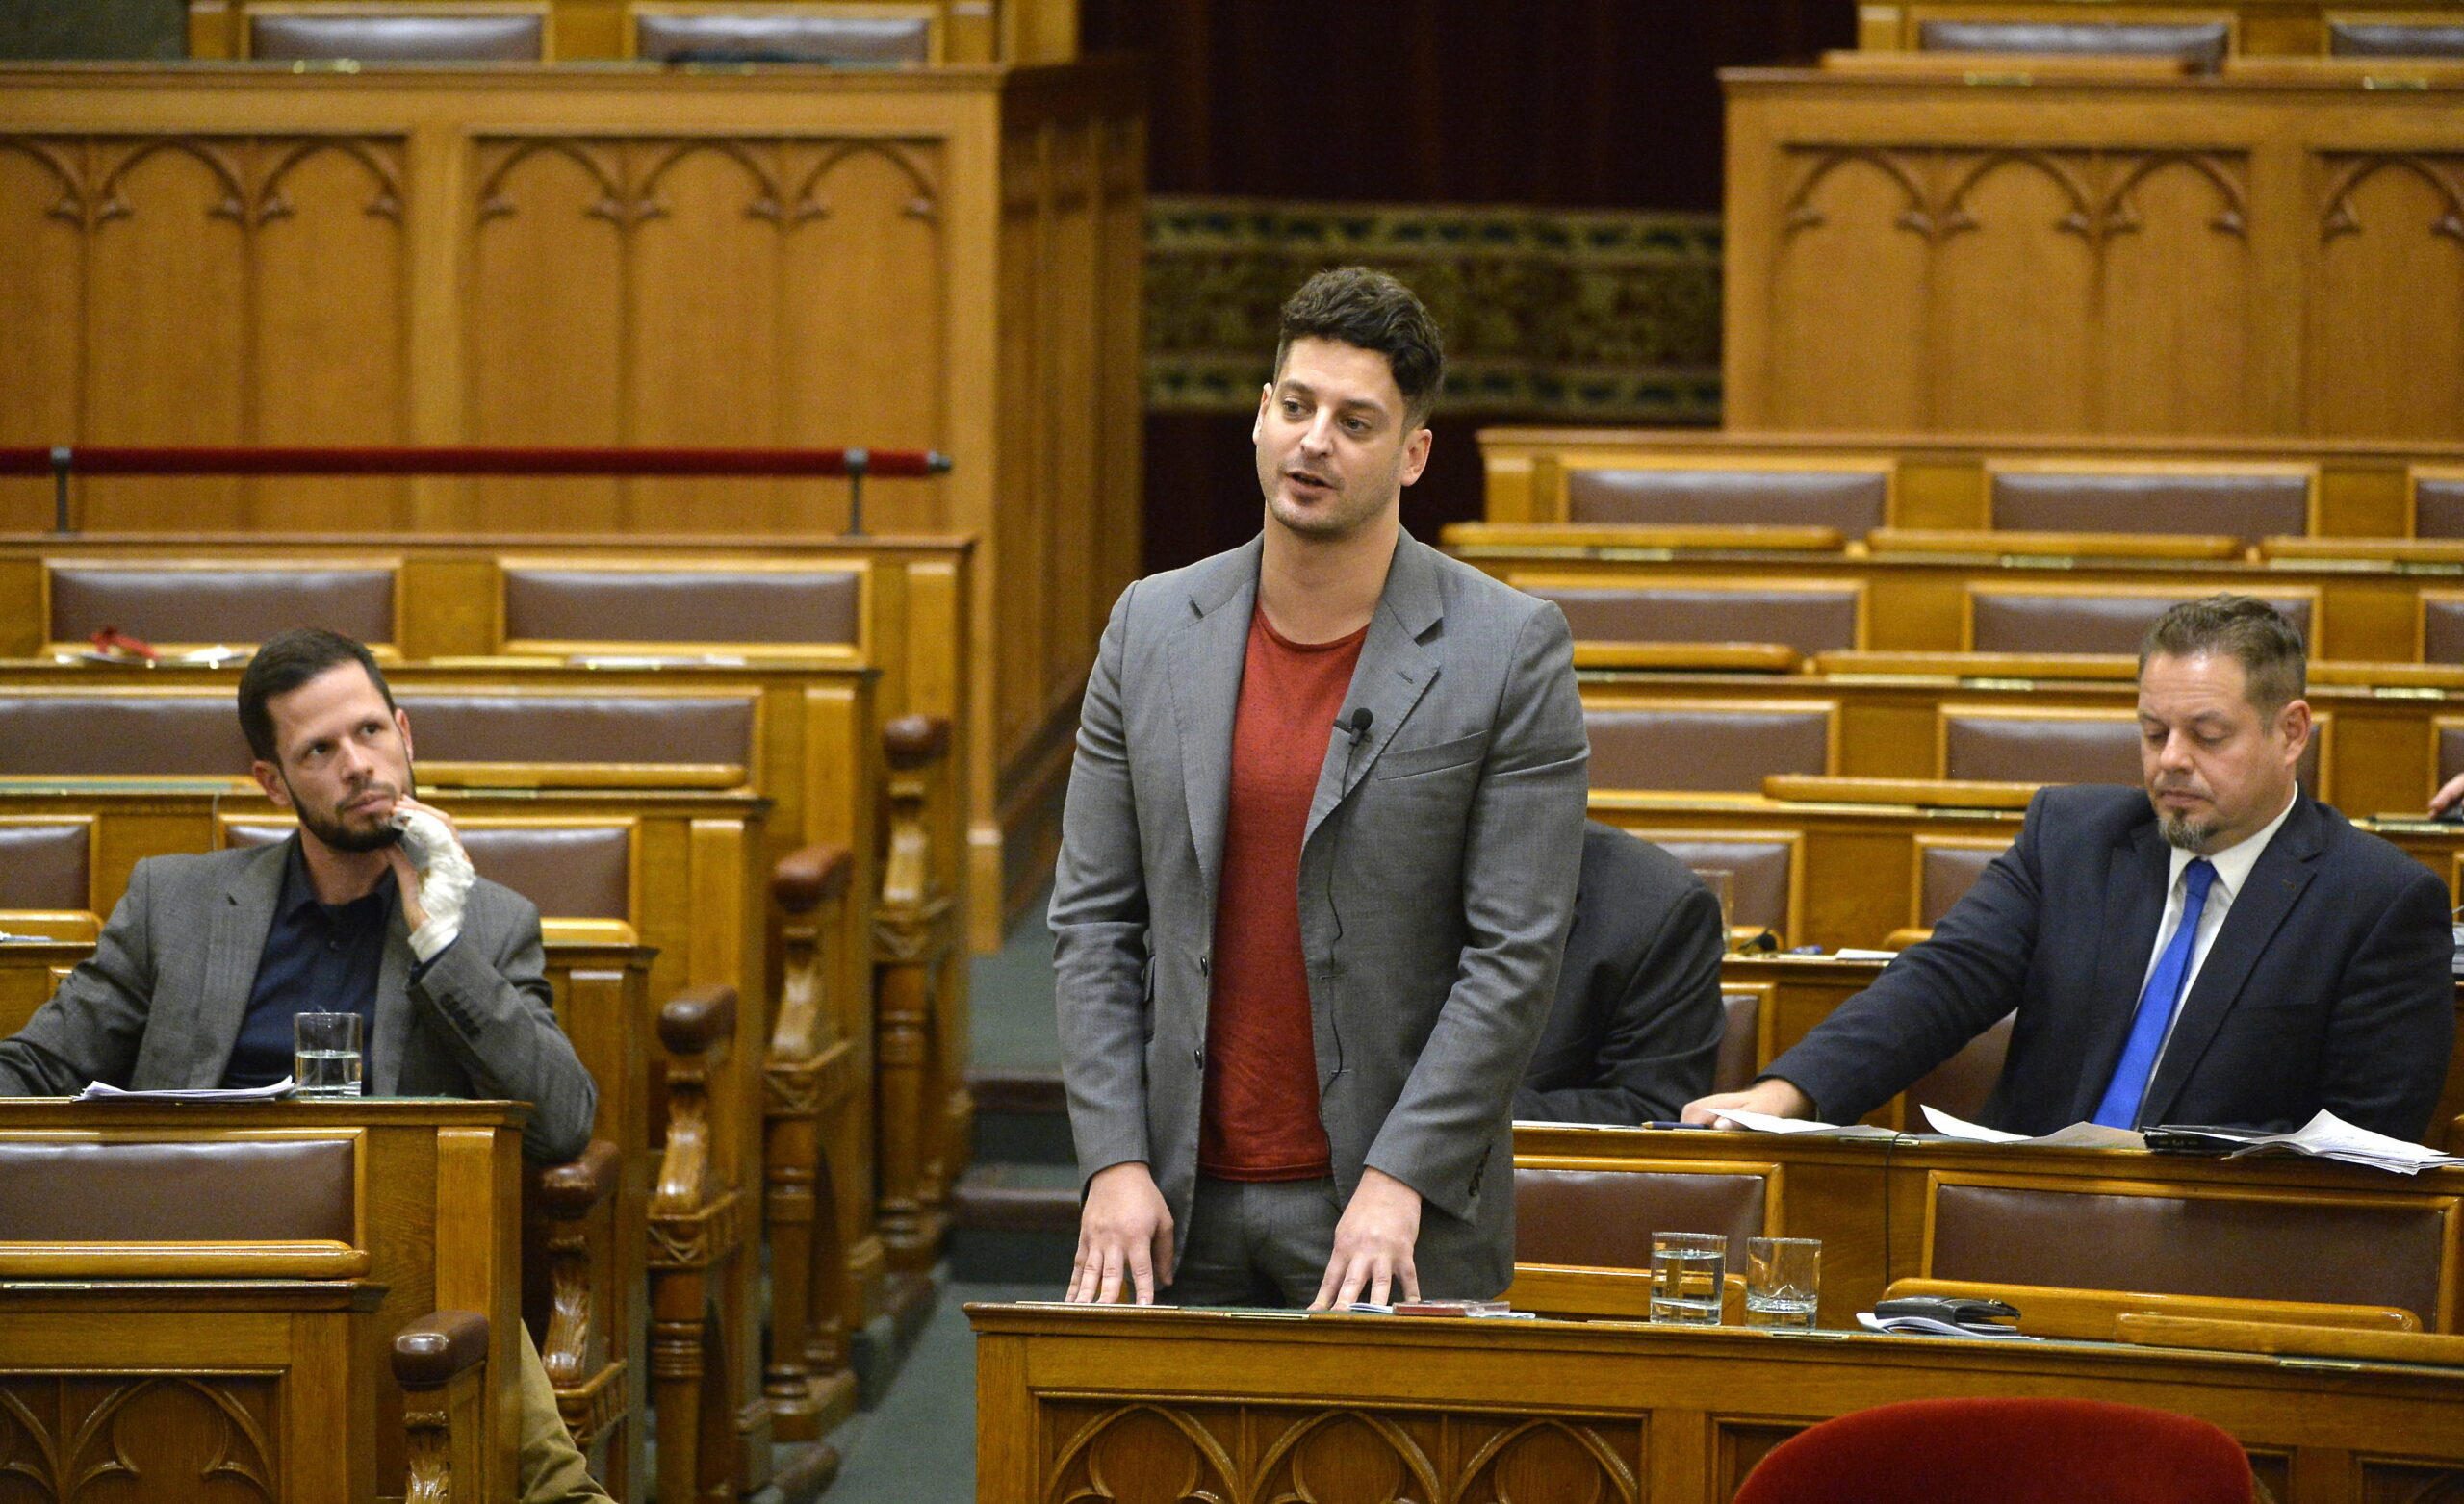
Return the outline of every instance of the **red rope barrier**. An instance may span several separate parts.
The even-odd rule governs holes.
[[[824,476],[919,477],[948,472],[953,462],[939,451],[888,449],[439,446],[341,447],[78,446],[0,447],[0,475],[335,475],[340,474],[642,476]]]

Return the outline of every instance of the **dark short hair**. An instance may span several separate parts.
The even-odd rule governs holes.
[[[279,765],[279,757],[269,701],[302,686],[330,670],[347,663],[357,663],[382,697],[389,711],[396,708],[390,689],[372,654],[364,645],[321,626],[288,629],[264,643],[250,659],[238,687],[238,709],[241,725],[255,758]]]
[[[1431,315],[1410,289],[1390,274],[1358,265],[1321,271],[1307,280],[1283,305],[1273,371],[1279,379],[1292,344],[1299,339],[1314,338],[1337,342],[1384,355],[1407,407],[1406,420],[1415,427],[1424,421],[1443,390],[1445,361],[1441,332]]]
[[[2272,714],[2305,693],[2306,653],[2299,630],[2276,607],[2250,596],[2225,593],[2177,603],[2165,612],[2147,631],[2140,647],[2139,666],[2143,676],[2149,658],[2158,654],[2184,657],[2199,654],[2230,653],[2244,668],[2246,700],[2264,714]]]

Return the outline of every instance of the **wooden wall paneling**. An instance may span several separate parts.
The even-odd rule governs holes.
[[[2446,440],[2464,430],[2464,153],[2398,149],[2362,152],[2322,152],[2307,162],[2313,260],[2302,299],[2311,311],[2308,396],[2317,431]]]
[[[1923,293],[1931,220],[1912,224],[1926,197],[1908,160],[1887,152],[1774,153],[1771,162],[1743,163],[1732,147],[1731,242],[1741,237],[1743,221],[1769,227],[1780,239],[1767,308],[1744,309],[1748,279],[1725,277],[1727,346],[1737,360],[1765,362],[1771,382],[1768,399],[1729,387],[1726,421],[1732,426],[1764,426],[1780,412],[1837,430],[1924,429],[1933,421],[1920,373],[1929,360],[1929,312]],[[1784,191],[1784,202],[1759,196]],[[1767,400],[1770,412],[1747,402]]]
[[[1922,152],[1939,196],[1931,205],[1908,207],[1930,221],[1926,284],[1931,425],[1957,431],[1992,427],[2027,432],[2094,432],[2092,416],[2096,376],[2092,348],[2099,324],[2097,246],[2091,239],[2101,211],[2084,154],[2022,150],[2005,153]],[[2047,235],[2045,225],[2078,229]]]
[[[2091,368],[2097,379],[2089,430],[2157,435],[2213,432],[2247,404],[2257,266],[2250,242],[2247,160],[2236,153],[2120,153],[2102,162],[2101,200],[2086,216],[2079,235],[2097,258],[2098,286],[2091,330]]]
[[[0,303],[0,445],[50,445],[79,430],[83,394],[80,369],[88,283],[84,262],[89,221],[85,149],[73,141],[0,136],[0,286],[13,290]],[[47,528],[54,507],[51,482],[43,479],[0,479],[0,503],[13,515],[40,518]]]

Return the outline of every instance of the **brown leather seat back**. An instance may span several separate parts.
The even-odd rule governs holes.
[[[2136,716],[2121,711],[2060,714],[1973,710],[1948,706],[1941,710],[1944,733],[1942,777],[1954,779],[2010,782],[2142,784],[2143,780]],[[2330,723],[2322,718],[2314,720],[2312,735],[2296,771],[2305,790],[2324,799],[2323,773],[2324,749]]]
[[[1525,586],[1531,594],[1558,604],[1565,614],[1573,636],[1579,641],[1632,642],[1745,642],[1784,644],[1806,654],[1859,647],[1859,595],[1854,586],[1815,587],[1775,582],[1739,588],[1708,589],[1688,585]]]
[[[1920,840],[1918,851],[1918,911],[1915,917],[1918,927],[1930,929],[1972,887],[1987,866],[2008,847],[1990,849],[1976,847],[1928,844]]]
[[[635,13],[635,57],[651,61],[691,60],[859,64],[925,64],[932,61],[932,27],[930,13],[908,15],[834,14],[809,11],[756,6],[732,10],[723,3],[711,3],[705,12],[645,11]]]
[[[1715,1062],[1712,1091],[1719,1092],[1741,1090],[1752,1082],[1758,1066],[1758,1032],[1762,998],[1757,991],[1723,990],[1721,997],[1725,1029]]]
[[[398,693],[396,701],[410,718],[422,762],[528,764],[710,764],[749,767],[754,759],[755,701],[752,695],[630,695],[557,696],[417,691]]]
[[[238,777],[246,775],[251,759],[230,695],[32,694],[0,693],[0,774],[72,777]]]
[[[172,562],[130,566],[63,563],[49,569],[51,642],[82,643],[106,626],[152,643],[256,645],[292,626],[321,625],[369,645],[390,645],[395,639],[395,574],[390,568],[297,567]]]
[[[2007,1054],[2013,1015],[2006,1015],[1909,1088],[1907,1102],[1909,1116],[1905,1126],[1913,1133],[1928,1130],[1919,1109],[1926,1105],[1974,1123],[2000,1076]]]
[[[632,829],[629,823],[489,826],[460,825],[459,837],[477,874],[528,899],[546,919],[633,919],[631,896]],[[235,848],[270,845],[289,837],[295,828],[285,823],[252,821],[233,824],[225,832],[226,843]]]
[[[2414,1312],[2427,1329],[2438,1330],[2441,1261],[2451,1217],[2432,1205],[2374,1204],[2349,1196],[2302,1200],[2284,1192],[2259,1200],[2220,1195],[2089,1193],[2055,1183],[1972,1184],[1943,1178],[1934,1185],[1924,1277],[1992,1283],[2397,1307]]]
[[[86,820],[64,820],[53,822],[0,823],[0,910],[88,910],[91,903],[90,854],[92,822]]]
[[[1516,1262],[1637,1269],[1649,1267],[1652,1235],[1656,1232],[1725,1232],[1732,1240],[1732,1268],[1742,1273],[1743,1238],[1764,1235],[1767,1182],[1763,1175],[1691,1169],[1674,1162],[1629,1169],[1546,1168],[1518,1163],[1515,1168]]]
[[[2420,599],[2423,621],[2423,661],[2435,664],[2464,664],[2464,595],[2432,594],[2426,591]]]
[[[853,571],[819,569],[766,571],[744,570],[577,569],[509,563],[503,567],[504,635],[509,643],[601,644],[855,644],[859,639],[860,576]]]
[[[2186,588],[2179,593],[2125,594],[2117,592],[2050,590],[1977,585],[1968,590],[1972,650],[1981,652],[2028,653],[2057,652],[2136,654],[2145,633],[2169,606],[2202,594]],[[2312,595],[2250,591],[2284,614],[2308,643],[2315,641]]]
[[[1732,874],[1730,923],[1735,928],[1759,927],[1784,936],[1788,932],[1794,885],[1794,839],[1761,834],[1689,830],[1681,832],[1636,831],[1692,869],[1724,868]]]
[[[1852,539],[1887,524],[1887,475],[1880,471],[1694,469],[1667,468],[1568,470],[1565,482],[1569,522],[1595,524],[1661,525],[1733,524],[1834,527]]]
[[[1928,51],[2160,56],[2186,58],[2199,72],[2219,71],[2230,46],[2230,26],[2224,21],[2162,24],[2157,23],[2017,21],[1926,19],[1918,24],[1918,46]]]
[[[2310,476],[2293,472],[2100,472],[2015,470],[1990,472],[1990,525],[2006,530],[2220,535],[2251,540],[2277,535],[2302,535],[2308,531]]]
[[[2423,538],[2464,538],[2464,473],[2447,472],[2432,474],[2416,472],[2414,479],[2414,535]]]
[[[346,59],[380,63],[539,63],[546,59],[546,14],[492,12],[456,13],[446,7],[391,8],[370,5],[369,13],[248,12],[249,56],[260,61],[329,61]]]
[[[2433,783],[2440,785],[2464,771],[2464,722],[2441,717],[2435,724],[2437,738],[2437,767]]]
[[[28,1241],[355,1240],[354,1147],[348,1138],[93,1141],[0,1137],[0,1238]]]
[[[2330,56],[2365,58],[2464,58],[2464,22],[2392,21],[2328,17],[2327,26]]]
[[[1721,704],[1672,702],[1649,705],[1585,706],[1584,716],[1591,751],[1589,777],[1594,788],[1758,793],[1766,774],[1829,774],[1835,706],[1825,701]]]

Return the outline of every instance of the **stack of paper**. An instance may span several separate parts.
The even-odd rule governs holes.
[[[128,1090],[98,1082],[91,1083],[71,1100],[75,1102],[112,1101],[143,1102],[234,1102],[270,1101],[288,1095],[295,1087],[294,1078],[287,1076],[278,1082],[260,1087]]]
[[[1734,1109],[1716,1109],[1713,1114],[1716,1124],[1740,1128],[1756,1132],[1794,1134],[1821,1134],[1851,1138],[1895,1138],[1901,1136],[1896,1131],[1870,1125],[1857,1124],[1841,1126]]]
[[[1936,1134],[1968,1141],[2002,1144],[2023,1144],[2052,1147],[2145,1149],[2144,1135],[2137,1132],[2086,1122],[2075,1123],[2051,1134],[2033,1137],[1965,1122],[1926,1104],[1921,1109]]]
[[[2417,1144],[2355,1127],[2323,1108],[2308,1123],[2293,1134],[2270,1134],[2253,1130],[2201,1128],[2196,1131],[2214,1138],[2237,1141],[2240,1145],[2229,1157],[2275,1153],[2306,1155],[2412,1175],[2425,1168],[2464,1165],[2464,1156],[2446,1155]]]

